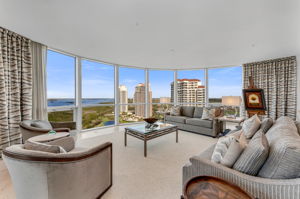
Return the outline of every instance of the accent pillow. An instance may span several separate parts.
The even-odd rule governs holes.
[[[244,121],[242,128],[243,132],[245,135],[247,139],[249,139],[253,137],[253,136],[258,130],[261,124],[261,122],[257,115],[255,113],[255,115],[248,119]]]
[[[60,146],[67,152],[68,152],[74,149],[75,147],[75,141],[73,137],[69,136],[67,137],[65,137],[58,139],[48,142],[45,142],[45,144],[52,145]]]
[[[261,129],[263,132],[264,133],[266,134],[268,130],[272,127],[273,123],[273,119],[271,118],[266,118],[262,120],[259,130]]]
[[[24,145],[24,149],[38,151],[46,152],[51,153],[59,153],[63,152],[63,153],[65,152],[63,148],[58,146],[45,144],[44,143],[29,141],[27,140]]]
[[[234,139],[230,144],[227,151],[224,156],[221,160],[221,164],[230,168],[232,167],[239,157],[240,155],[243,151],[245,147],[245,146],[242,145],[238,140]]]
[[[219,139],[216,145],[213,153],[211,159],[211,161],[216,163],[220,163],[225,155],[232,141],[236,139],[232,136],[224,136]]]
[[[202,115],[201,119],[206,120],[212,120],[219,116],[221,113],[221,109],[219,108],[211,108],[205,107],[204,106]]]
[[[170,115],[175,116],[180,116],[181,111],[181,107],[179,106],[172,106],[170,110]]]
[[[262,131],[263,130],[259,130],[252,138],[247,146],[233,166],[233,169],[249,175],[257,175],[257,174],[261,168],[268,157],[269,149],[268,141],[265,135]]]

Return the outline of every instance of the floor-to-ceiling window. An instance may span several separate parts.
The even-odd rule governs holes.
[[[202,70],[181,70],[177,72],[177,103],[181,105],[190,106],[204,106],[205,104],[205,98],[206,100],[205,91],[206,87],[205,86],[205,70],[201,69]],[[172,87],[173,92],[175,86],[173,82]]]
[[[47,93],[48,113],[48,117],[49,121],[74,121],[75,99],[75,71],[76,61],[75,57],[60,53],[52,50],[47,50]]]
[[[146,114],[146,94],[149,100],[151,100],[151,92],[146,93],[145,76],[145,70],[141,69],[121,67],[119,67],[119,86],[118,90],[119,94],[119,122],[122,123],[136,122],[141,121],[145,118]]]
[[[152,94],[152,102],[153,103],[149,102],[149,110],[150,108],[149,116],[154,117],[159,119],[163,119],[164,113],[168,111],[172,105],[171,100],[173,94],[172,91],[172,84],[174,80],[174,71],[168,70],[149,70],[149,90]]]
[[[162,120],[164,112],[168,111],[175,102],[180,105],[193,106],[204,106],[207,102],[211,105],[222,105],[222,97],[241,96],[242,86],[242,66],[221,68],[182,70],[163,70],[132,68],[112,65],[94,61],[88,60],[51,50],[47,51],[47,85],[48,107],[48,115],[50,121],[77,121],[82,129],[89,129],[97,127],[113,125],[119,123],[141,122],[145,117],[155,117]],[[81,59],[81,65],[77,64]],[[174,77],[178,77],[175,82]]]
[[[82,76],[82,98],[81,102],[82,106],[82,129],[86,129],[98,127],[111,125],[115,124],[114,117],[114,108],[115,104],[114,99],[114,66],[97,62],[86,60],[81,60]]]

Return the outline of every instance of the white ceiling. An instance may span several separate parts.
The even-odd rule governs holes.
[[[210,67],[232,65],[237,65],[247,62],[294,55],[300,55],[300,33],[299,29],[300,19],[300,0],[294,0],[149,0],[25,0],[0,0],[0,26],[9,29],[48,46],[85,57],[123,65],[157,68],[183,68]]]

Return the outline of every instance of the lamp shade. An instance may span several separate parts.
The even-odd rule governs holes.
[[[241,102],[241,97],[239,96],[222,96],[222,105],[229,106],[240,106]]]

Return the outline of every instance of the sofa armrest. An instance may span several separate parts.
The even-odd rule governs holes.
[[[75,130],[76,128],[76,122],[50,122],[52,127],[55,129],[60,128],[69,128],[71,130]]]
[[[243,189],[248,192],[253,196],[262,199],[270,199],[289,198],[288,195],[292,198],[300,198],[300,192],[291,192],[291,190],[295,190],[300,188],[300,178],[294,179],[268,179],[255,176],[248,175],[235,170],[216,163],[212,162],[208,159],[202,158],[199,156],[194,156],[190,158],[190,163],[183,167],[183,190],[186,183],[192,178],[198,176],[212,176],[220,178],[230,182],[237,185]]]

